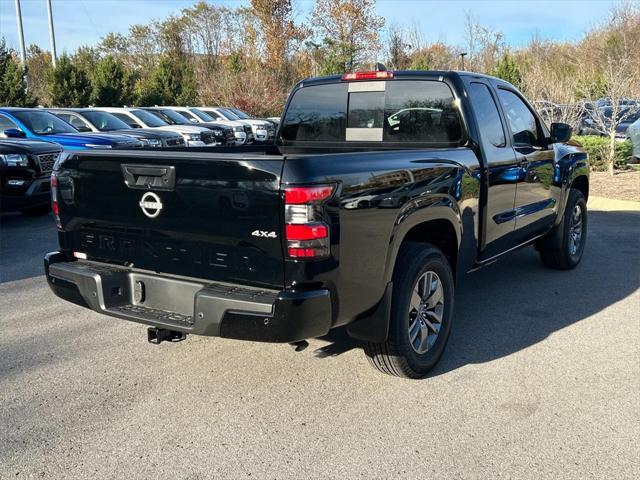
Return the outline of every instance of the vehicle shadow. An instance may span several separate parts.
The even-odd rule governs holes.
[[[467,365],[488,362],[517,352],[543,340],[553,333],[591,316],[632,294],[640,285],[639,267],[640,263],[640,212],[610,212],[590,211],[588,241],[582,262],[576,269],[569,271],[554,271],[543,266],[536,251],[530,247],[517,251],[494,264],[467,276],[457,292],[454,323],[449,343],[442,358],[430,375],[437,376]],[[330,343],[314,351],[318,358],[335,356],[355,348],[361,348],[360,344],[349,337],[344,329],[336,329],[320,339]]]
[[[54,220],[52,214],[31,217],[18,213],[3,213],[0,217],[0,283],[9,282],[43,275],[43,258],[45,254],[58,248],[58,238]]]

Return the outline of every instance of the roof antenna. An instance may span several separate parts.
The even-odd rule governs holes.
[[[378,62],[375,64],[374,71],[379,72],[383,71],[387,71],[387,69],[385,65],[381,63]]]

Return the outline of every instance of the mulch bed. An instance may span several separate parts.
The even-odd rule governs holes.
[[[640,171],[618,171],[615,175],[611,175],[607,172],[590,172],[590,182],[589,195],[594,196],[619,200],[628,200],[640,202]]]

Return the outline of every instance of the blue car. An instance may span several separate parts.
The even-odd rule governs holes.
[[[74,127],[49,112],[37,109],[4,107],[0,107],[0,137],[13,138],[23,138],[50,141],[60,144],[67,150],[92,149],[139,148],[143,144],[134,138],[124,135],[96,133],[81,133]]]

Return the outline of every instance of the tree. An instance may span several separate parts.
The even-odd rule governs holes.
[[[306,36],[304,30],[293,23],[292,0],[251,0],[251,10],[258,20],[261,28],[266,54],[266,63],[269,68],[281,74],[285,73],[285,69],[291,52],[292,44],[295,40],[300,40]]]
[[[0,105],[17,106],[29,107],[34,106],[37,102],[25,88],[24,78],[27,72],[26,68],[23,67],[17,59],[15,53],[7,48],[3,37],[0,41]]]
[[[131,86],[132,80],[131,74],[127,70],[121,61],[115,58],[111,55],[107,55],[97,64],[91,82],[92,89],[91,102],[97,106],[121,106],[129,103],[132,98],[132,90]]]
[[[324,63],[320,73],[340,73],[354,70],[371,55],[379,51],[379,32],[384,25],[384,18],[376,15],[374,11],[375,5],[373,0],[318,0],[311,16],[311,21],[318,41],[317,45],[321,45],[324,51],[321,57]]]
[[[610,138],[606,156],[609,166],[609,172],[613,175],[615,164],[618,126],[627,119],[637,114],[640,109],[638,102],[629,104],[628,99],[640,97],[640,58],[637,53],[640,34],[640,6],[628,3],[612,10],[608,23],[594,32],[585,40],[600,61],[583,67],[594,80],[592,85],[586,84],[587,91],[596,92],[603,97],[599,99],[595,98],[588,99],[596,106],[591,111],[590,117],[597,129]]]
[[[466,43],[465,48],[467,55],[465,70],[476,71],[482,73],[486,73],[491,72],[505,48],[504,36],[501,32],[495,31],[478,23],[470,13],[466,13],[465,32]]]
[[[195,105],[197,98],[197,93],[194,85],[192,72],[187,65],[179,65],[166,57],[161,59],[154,71],[150,79],[140,84],[137,92],[137,102],[141,105]]]
[[[49,52],[41,50],[37,45],[31,44],[27,49],[27,56],[26,60],[28,72],[27,81],[27,86],[28,90],[38,101],[41,105],[51,105],[48,92],[48,73],[51,67],[51,56]]]
[[[47,74],[47,92],[52,106],[61,107],[85,107],[89,102],[91,95],[91,84],[85,71],[75,66],[71,59],[68,55],[64,54],[58,58],[56,67],[49,70]]]
[[[407,69],[411,65],[410,50],[413,47],[408,42],[406,33],[400,28],[396,26],[392,26],[389,30],[386,47],[387,53],[387,67],[396,70],[402,70]]]
[[[520,88],[522,83],[522,75],[520,67],[513,57],[507,52],[505,52],[492,71],[491,75],[502,79],[512,84],[518,88]]]

